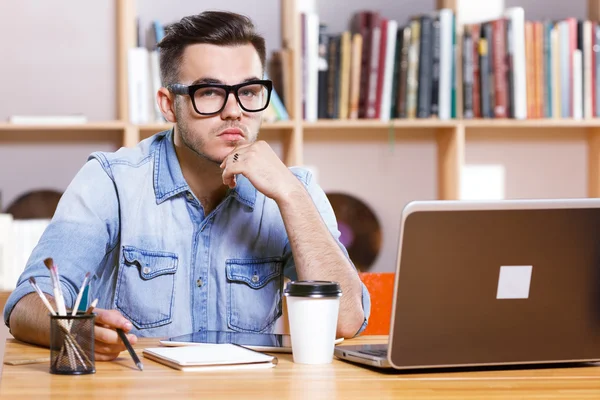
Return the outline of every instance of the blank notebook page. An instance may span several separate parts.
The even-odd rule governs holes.
[[[144,353],[149,353],[153,355],[182,366],[242,364],[253,363],[268,362],[272,361],[274,357],[238,346],[231,344],[200,344],[196,346],[172,347],[164,347],[148,348],[144,349]]]

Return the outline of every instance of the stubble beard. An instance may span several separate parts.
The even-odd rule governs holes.
[[[176,127],[185,146],[198,156],[214,164],[219,165],[222,163],[223,159],[216,159],[203,152],[206,142],[200,135],[194,135],[191,133],[185,120],[182,116],[178,106],[177,103],[175,109],[177,118]],[[254,143],[257,139],[258,133],[254,133],[252,134],[246,126],[230,121],[226,121],[215,129],[209,133],[209,137],[215,136],[222,131],[229,128],[238,128],[243,131],[247,139],[246,143]],[[236,142],[230,142],[232,149],[236,146]]]

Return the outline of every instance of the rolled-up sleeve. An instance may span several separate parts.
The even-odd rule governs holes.
[[[5,305],[4,312],[4,323],[9,326],[10,315],[16,304],[22,297],[34,291],[28,281],[30,277],[34,277],[42,292],[54,296],[53,289],[48,269],[44,266],[44,259],[52,257],[59,272],[63,296],[67,307],[73,306],[80,286],[87,272],[95,273],[102,260],[118,238],[119,212],[118,198],[113,181],[98,160],[90,160],[81,168],[62,196],[52,219],[31,254],[26,265]]]

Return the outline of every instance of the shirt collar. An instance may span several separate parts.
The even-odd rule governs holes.
[[[174,129],[158,134],[163,137],[157,138],[157,147],[155,151],[154,164],[154,188],[157,205],[178,194],[189,190],[189,186],[185,180],[177,157],[173,142]],[[253,208],[256,200],[256,188],[251,184],[249,180],[242,175],[236,175],[236,187],[228,193],[239,202]]]

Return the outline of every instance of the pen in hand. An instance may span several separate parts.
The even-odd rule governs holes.
[[[130,355],[140,371],[143,371],[143,365],[132,347],[123,330],[119,328],[116,329],[116,330],[121,340],[122,340],[126,347]]]

